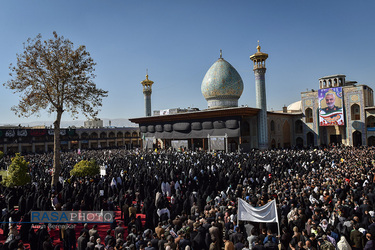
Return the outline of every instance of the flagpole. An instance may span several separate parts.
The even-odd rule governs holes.
[[[239,226],[239,204],[240,206],[239,202],[239,199],[237,196],[237,226]]]
[[[278,235],[281,236],[280,231],[279,221],[277,208],[276,203],[276,199],[274,199],[274,203],[276,216],[277,223]]]

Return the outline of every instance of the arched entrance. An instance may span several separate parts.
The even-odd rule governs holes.
[[[368,146],[375,146],[375,136],[372,136],[368,138]]]
[[[290,133],[290,125],[288,121],[285,121],[284,125],[283,126],[283,147],[286,148],[291,146]]]
[[[362,133],[360,131],[356,131],[354,132],[353,133],[353,146],[361,146],[362,144]]]
[[[314,147],[314,134],[312,132],[308,132],[307,135],[307,146],[309,147],[311,147],[309,146]]]

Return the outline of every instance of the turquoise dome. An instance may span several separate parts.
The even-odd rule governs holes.
[[[238,105],[238,101],[243,91],[243,82],[239,74],[236,70],[232,65],[222,58],[219,58],[210,68],[207,72],[202,82],[201,89],[203,95],[208,102],[208,108],[214,108],[237,107]]]

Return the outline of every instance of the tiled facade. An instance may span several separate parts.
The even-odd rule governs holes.
[[[356,82],[345,82],[345,75],[333,75],[319,79],[320,85],[319,83],[319,88],[342,87],[343,97],[343,109],[345,125],[341,126],[331,126],[327,127],[319,126],[318,118],[319,114],[318,91],[301,92],[301,110],[303,114],[302,120],[306,126],[304,126],[304,146],[315,145],[326,145],[332,143],[341,143],[347,145],[352,145],[356,146],[363,145],[373,145],[372,140],[375,140],[375,135],[372,130],[375,130],[375,125],[368,122],[369,119],[375,119],[375,115],[373,111],[374,107],[373,96],[373,91],[369,86],[357,84]],[[335,141],[334,138],[341,138],[341,141]],[[313,137],[313,140],[308,140],[308,136]],[[311,116],[309,115],[310,111],[313,112]]]

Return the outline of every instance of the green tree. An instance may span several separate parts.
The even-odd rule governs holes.
[[[86,160],[82,160],[76,164],[70,172],[71,177],[72,176],[81,177],[92,177],[96,175],[99,175],[100,171],[100,169],[98,165],[95,160],[89,160],[91,161]]]
[[[8,174],[4,179],[2,183],[3,185],[8,187],[21,186],[26,184],[30,182],[31,178],[29,173],[29,162],[26,162],[26,161],[23,156],[16,152],[16,156],[12,158],[12,162],[8,168]]]
[[[107,96],[107,91],[97,88],[93,80],[95,76],[93,73],[96,64],[86,50],[86,46],[80,46],[75,50],[72,42],[62,36],[58,36],[56,32],[53,32],[53,38],[48,40],[42,41],[42,37],[40,34],[33,39],[29,38],[24,46],[24,50],[22,54],[17,54],[17,61],[16,65],[10,65],[11,77],[4,85],[15,93],[20,93],[20,101],[17,106],[11,107],[14,112],[20,116],[28,117],[35,114],[38,115],[41,110],[45,110],[56,115],[54,123],[54,157],[53,166],[52,185],[56,185],[61,170],[60,153],[60,129],[61,117],[65,111],[71,114],[75,119],[81,110],[86,117],[95,117],[98,112],[98,108],[102,106],[102,98]]]

